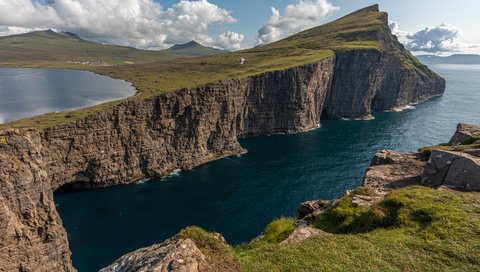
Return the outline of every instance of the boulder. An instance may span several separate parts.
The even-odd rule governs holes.
[[[423,173],[422,184],[429,186],[446,186],[452,188],[469,191],[480,191],[480,158],[465,153],[442,150],[432,150],[430,158]]]
[[[315,213],[319,213],[324,211],[332,206],[332,202],[331,201],[323,200],[311,200],[313,201],[308,201],[303,203],[297,208],[298,218],[299,219],[301,219],[307,217],[307,216]]]
[[[449,144],[453,145],[457,145],[461,144],[467,140],[472,137],[480,137],[480,126],[471,124],[460,123],[459,125],[458,123],[457,129],[450,141]]]
[[[206,264],[206,258],[204,255],[191,239],[181,239],[174,237],[161,244],[156,244],[149,247],[143,248],[127,254],[118,259],[114,263],[99,272],[128,272],[132,271],[141,272],[195,272],[201,271],[199,268]]]
[[[318,236],[323,236],[330,235],[330,234],[319,229],[314,228],[306,226],[302,226],[298,227],[290,234],[288,238],[281,242],[280,244],[290,244],[299,243],[311,237]]]

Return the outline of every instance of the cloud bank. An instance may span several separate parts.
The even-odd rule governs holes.
[[[281,15],[280,11],[274,7],[271,8],[272,14],[263,27],[258,30],[257,43],[260,44],[265,44],[273,42],[288,36],[290,35],[317,25],[330,14],[339,9],[327,0],[299,0],[294,4],[288,5],[284,11],[284,15]]]
[[[227,31],[221,33],[216,37],[210,37],[209,31],[213,25],[224,25],[236,22],[230,11],[224,9],[205,0],[191,1],[183,0],[166,9],[152,0],[13,0],[0,0],[0,35],[16,34],[33,30],[49,28],[76,33],[85,38],[98,41],[151,49],[162,49],[174,44],[186,42],[193,39],[205,45],[220,47],[226,49],[239,49],[244,36],[235,32]]]
[[[470,45],[463,42],[461,40],[463,36],[461,29],[449,24],[443,23],[435,27],[427,27],[414,33],[409,33],[400,29],[398,23],[394,22],[388,22],[393,34],[397,36],[407,49],[413,51],[418,51],[432,53],[437,53],[456,52],[464,50],[468,48],[473,48],[477,45]]]

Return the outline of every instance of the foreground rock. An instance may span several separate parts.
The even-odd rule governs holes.
[[[432,150],[430,158],[424,170],[422,184],[429,186],[444,186],[469,191],[480,191],[480,158],[465,153],[441,150]]]
[[[376,193],[384,195],[393,189],[399,188],[421,183],[422,175],[427,161],[418,153],[404,153],[388,150],[384,150],[375,155],[371,162],[370,166],[367,170],[364,177],[363,186],[374,189]]]
[[[299,243],[309,238],[319,236],[325,236],[332,235],[328,233],[319,229],[313,228],[308,226],[308,223],[305,221],[298,221],[297,226],[294,230],[289,236],[289,237],[280,243],[281,244],[292,244]]]
[[[455,133],[449,142],[449,144],[454,145],[458,145],[473,137],[479,137],[480,139],[480,126],[471,124],[462,123],[458,124],[457,129]]]
[[[140,272],[195,272],[202,271],[201,268],[206,266],[206,257],[195,244],[191,239],[181,239],[174,237],[161,244],[155,245],[126,254],[109,266],[99,271],[102,272],[129,272],[133,271]]]

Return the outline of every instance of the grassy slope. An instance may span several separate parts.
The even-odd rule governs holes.
[[[480,271],[480,194],[459,192],[442,189],[437,190],[429,188],[415,186],[391,192],[384,201],[369,209],[363,209],[352,205],[348,196],[344,198],[339,206],[317,222],[318,226],[331,226],[324,229],[337,233],[330,236],[310,238],[301,243],[292,245],[283,245],[277,244],[286,236],[284,231],[291,231],[294,220],[281,219],[272,223],[267,229],[268,237],[262,241],[255,241],[235,248],[235,256],[243,271]],[[210,252],[211,256],[224,254],[220,252]]]
[[[318,61],[331,56],[336,52],[357,49],[373,49],[382,50],[386,47],[378,37],[389,29],[385,26],[386,14],[375,10],[379,7],[369,7],[346,16],[331,23],[304,31],[286,39],[267,45],[250,49],[213,56],[186,59],[178,59],[171,61],[162,61],[142,64],[113,66],[109,67],[87,67],[88,70],[115,78],[119,78],[132,82],[140,94],[129,99],[141,99],[187,87],[199,86],[225,79],[235,77],[240,78],[272,71],[282,70]],[[44,128],[74,120],[119,103],[119,101],[105,104],[75,111],[71,113],[52,113],[16,121],[2,125],[0,127],[31,127]],[[240,66],[237,60],[243,56],[246,60],[246,64]],[[405,58],[405,62],[414,66],[409,58]]]
[[[154,51],[140,50],[128,47],[101,44],[82,40],[77,37],[62,33],[57,33],[49,30],[4,37],[0,37],[0,66],[5,67],[48,67],[65,68],[88,69],[91,67],[72,64],[68,64],[67,61],[97,61],[102,62],[108,65],[115,65],[135,63],[141,63],[178,58],[179,56],[173,52],[167,51]]]

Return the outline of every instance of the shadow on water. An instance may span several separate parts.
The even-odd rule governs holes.
[[[197,225],[223,234],[230,243],[240,243],[253,238],[272,220],[281,216],[295,216],[295,210],[302,201],[313,199],[331,199],[359,185],[372,156],[380,150],[388,148],[403,151],[415,150],[420,147],[447,141],[460,121],[480,123],[480,88],[476,81],[480,73],[480,69],[462,70],[439,66],[436,70],[448,80],[447,93],[442,97],[433,99],[412,109],[397,113],[389,112],[376,113],[373,121],[323,121],[320,129],[296,135],[262,137],[240,141],[247,150],[247,154],[219,160],[165,179],[152,180],[142,184],[122,186],[99,190],[64,192],[55,196],[59,211],[68,233],[74,265],[80,271],[94,271],[110,263],[127,252],[162,241],[188,225]]]

